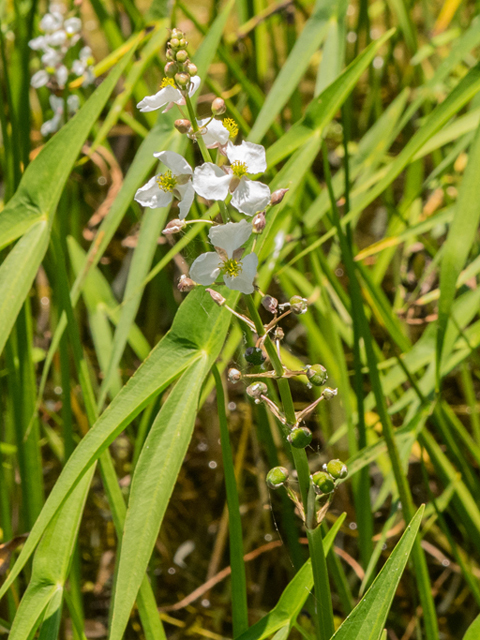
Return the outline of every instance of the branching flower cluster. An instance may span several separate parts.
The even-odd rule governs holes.
[[[41,132],[44,136],[55,132],[61,127],[67,116],[73,115],[79,108],[79,97],[73,94],[64,97],[64,91],[68,82],[73,77],[83,77],[83,87],[93,83],[95,79],[93,67],[94,61],[90,47],[86,46],[81,47],[81,37],[82,22],[80,18],[76,16],[67,17],[68,10],[66,6],[60,3],[50,3],[49,12],[44,15],[39,24],[39,29],[43,34],[29,41],[29,47],[41,55],[42,68],[31,77],[31,86],[37,89],[46,85],[52,92],[50,99],[50,105],[54,114],[53,118],[42,125]],[[74,49],[77,45],[78,52],[78,58],[74,54]]]
[[[295,449],[304,449],[312,443],[313,434],[303,423],[321,401],[336,397],[337,389],[325,388],[317,400],[301,411],[285,411],[268,397],[267,379],[287,382],[291,377],[306,376],[308,387],[325,385],[327,373],[322,365],[306,365],[302,370],[292,371],[283,365],[281,347],[284,332],[279,324],[289,314],[301,315],[308,310],[308,301],[300,296],[293,296],[288,303],[281,304],[271,296],[262,294],[262,305],[273,317],[269,323],[263,324],[249,295],[260,289],[255,283],[259,260],[255,252],[256,238],[265,228],[269,209],[282,201],[288,189],[280,189],[272,193],[267,185],[255,179],[267,170],[266,154],[264,146],[246,141],[236,144],[239,126],[230,118],[219,119],[226,111],[225,101],[218,97],[211,103],[211,118],[197,119],[191,100],[201,83],[196,66],[190,61],[186,48],[188,44],[182,31],[174,28],[168,45],[165,75],[158,92],[143,99],[137,106],[143,112],[161,109],[164,113],[177,106],[182,117],[174,122],[176,129],[198,144],[204,163],[194,168],[179,154],[172,151],[163,151],[153,154],[165,168],[136,191],[135,200],[144,207],[155,208],[169,206],[175,198],[178,202],[178,218],[171,220],[163,231],[166,236],[184,231],[188,224],[210,224],[208,237],[214,249],[198,256],[190,267],[189,274],[181,277],[178,285],[179,291],[186,292],[203,285],[214,301],[237,317],[255,337],[255,346],[247,349],[244,356],[251,373],[232,368],[228,373],[229,382],[236,383],[241,380],[247,384],[246,392],[257,403],[263,403],[283,427],[287,441]],[[308,527],[317,527],[331,501],[336,481],[345,477],[347,468],[339,461],[331,461],[326,469],[312,474],[309,481],[309,504],[305,505],[288,484],[288,472],[282,467],[272,469],[267,478],[270,488],[284,486]],[[221,280],[227,288],[244,293],[251,317],[230,307],[222,294],[209,287]],[[210,202],[217,202],[213,216],[222,219],[186,220],[196,195]],[[216,152],[215,163],[210,153],[214,148]],[[239,213],[248,217],[238,220]]]

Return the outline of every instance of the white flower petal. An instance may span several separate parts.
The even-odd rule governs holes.
[[[39,26],[41,30],[48,33],[53,32],[61,28],[63,22],[63,18],[60,14],[54,13],[55,14],[48,13],[43,16],[40,22]]]
[[[180,91],[171,85],[168,85],[152,96],[147,96],[137,104],[137,108],[142,112],[150,112],[159,109],[167,103],[178,100],[181,95]]]
[[[244,219],[238,223],[231,222],[214,227],[211,228],[208,235],[213,245],[225,250],[229,259],[232,258],[234,251],[243,245],[248,239],[252,232],[252,225]]]
[[[39,36],[29,41],[28,46],[33,50],[37,50],[44,49],[47,45],[47,40],[45,36]]]
[[[186,160],[179,154],[172,151],[164,151],[152,154],[157,158],[171,170],[173,174],[178,176],[183,175],[192,175],[192,170],[190,166]]]
[[[145,207],[154,208],[158,208],[168,206],[174,195],[170,192],[166,192],[160,189],[156,180],[158,176],[156,176],[151,179],[142,187],[138,189],[134,197],[135,200]]]
[[[235,277],[224,274],[223,278],[225,283],[228,288],[239,291],[245,294],[250,294],[254,292],[253,282],[257,271],[258,261],[258,257],[254,252],[242,259],[242,271]]]
[[[76,17],[72,17],[64,21],[64,27],[67,33],[70,35],[80,32],[80,31],[82,27],[82,22],[80,18]]]
[[[244,141],[239,145],[235,145],[230,141],[227,147],[227,157],[231,163],[238,161],[246,164],[248,173],[252,174],[263,173],[267,168],[265,148],[261,145],[245,141]]]
[[[33,75],[31,79],[31,86],[35,88],[39,88],[47,84],[49,80],[50,77],[47,71],[43,70],[40,70]]]
[[[187,216],[193,202],[195,193],[192,184],[190,180],[184,185],[178,185],[174,191],[179,192],[180,196],[181,196],[179,206],[179,219],[182,220]]]
[[[252,181],[243,177],[238,186],[233,193],[231,203],[238,211],[251,216],[264,209],[269,202],[271,196],[269,187],[260,182]]]
[[[64,103],[63,98],[60,97],[53,94],[49,97],[50,106],[54,112],[54,113],[58,113],[62,114],[64,110]]]
[[[207,126],[209,119],[197,120],[199,128],[206,126],[206,131],[202,137],[203,140],[207,148],[214,148],[226,145],[229,140],[229,132],[220,120],[213,119]]]
[[[84,74],[86,66],[85,65],[82,61],[78,59],[74,61],[72,65],[71,70],[74,74],[78,76],[82,76]]]
[[[65,85],[68,79],[68,75],[69,73],[67,67],[64,65],[62,65],[57,68],[55,73],[57,82],[60,88],[64,88]]]
[[[66,32],[62,29],[61,29],[47,36],[46,37],[47,41],[50,46],[60,46],[66,41],[67,37],[67,36]]]
[[[44,53],[41,58],[43,64],[47,67],[54,67],[61,62],[62,58],[58,52],[50,47],[47,47]]]
[[[43,123],[40,129],[41,134],[45,137],[52,133],[54,133],[60,128],[61,122],[61,118],[62,114],[57,112],[52,119],[47,121]]]
[[[191,82],[189,90],[189,96],[192,97],[198,89],[200,86],[201,82],[201,78],[197,75],[196,75],[191,78]]]
[[[212,163],[205,163],[199,167],[195,168],[193,176],[193,186],[197,194],[208,200],[223,200],[227,197],[232,176],[224,173],[220,168]]]
[[[219,264],[220,258],[216,252],[208,252],[200,255],[193,263],[189,272],[189,277],[196,282],[205,286],[212,284],[217,278],[220,272]]]

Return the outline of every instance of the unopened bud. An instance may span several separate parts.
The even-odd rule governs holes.
[[[191,128],[191,123],[189,120],[185,119],[177,119],[174,123],[175,128],[182,134],[185,134],[190,132]]]
[[[162,232],[165,235],[172,235],[178,233],[183,230],[186,226],[186,221],[178,219],[172,219],[166,226]]]
[[[182,47],[182,48],[187,46],[188,44],[188,43],[184,37],[183,37],[179,39],[179,46]]]
[[[323,366],[319,364],[315,364],[306,368],[306,375],[309,380],[313,385],[318,386],[322,386],[326,381],[328,377],[327,371]]]
[[[290,299],[290,304],[292,312],[298,315],[304,314],[307,310],[308,306],[308,303],[306,299],[300,296],[296,295]]]
[[[304,449],[311,443],[313,436],[312,432],[306,427],[300,427],[292,430],[287,438],[288,442],[295,448]]]
[[[244,356],[246,361],[253,365],[262,365],[266,358],[261,348],[254,347],[248,347],[245,351]]]
[[[177,289],[181,292],[188,292],[192,290],[197,286],[196,283],[185,275],[182,275],[179,280],[177,287]]]
[[[277,299],[271,296],[267,295],[266,295],[262,298],[261,302],[262,306],[268,311],[274,315],[277,311],[278,303]]]
[[[266,225],[266,223],[265,212],[260,212],[255,215],[252,221],[252,232],[256,234],[258,234],[262,233]]]
[[[327,473],[322,471],[318,471],[311,476],[311,480],[316,494],[329,494],[333,492],[335,487],[333,479]]]
[[[246,390],[247,394],[251,397],[255,399],[259,399],[261,395],[265,395],[267,393],[268,389],[266,384],[262,382],[257,382],[248,386]]]
[[[278,189],[271,194],[271,198],[270,203],[273,206],[277,205],[282,202],[283,199],[285,195],[288,191],[290,189]]]
[[[337,395],[338,391],[337,389],[332,389],[328,387],[323,390],[323,396],[326,400],[330,400],[331,399]]]
[[[209,288],[206,288],[206,292],[208,292],[213,300],[218,306],[222,306],[225,304],[226,300],[221,294]]]
[[[174,61],[175,60],[175,56],[174,52],[170,49],[167,49],[166,54],[166,59],[170,61]]]
[[[188,59],[188,52],[183,49],[176,53],[176,61],[181,63],[185,63]]]
[[[187,71],[190,77],[197,75],[198,70],[196,65],[192,63],[189,63],[187,66]]]
[[[345,479],[348,474],[348,469],[346,465],[342,461],[335,459],[328,462],[327,466],[327,470],[330,475],[336,480],[341,479]]]
[[[240,371],[234,368],[230,368],[228,371],[227,375],[228,379],[231,383],[236,384],[242,377],[242,375]]]
[[[211,107],[212,114],[216,116],[221,115],[226,112],[226,107],[225,102],[222,98],[218,97],[213,100]]]
[[[175,62],[171,61],[166,64],[164,69],[165,73],[166,76],[170,78],[174,78],[175,74],[177,73],[179,69],[178,65]]]
[[[268,473],[266,477],[266,482],[269,488],[273,489],[277,489],[283,486],[287,482],[289,477],[289,473],[287,469],[283,467],[278,466],[271,469]]]
[[[284,339],[285,335],[285,334],[282,328],[278,326],[275,328],[274,335],[274,339],[280,341]]]
[[[188,74],[184,73],[177,73],[175,76],[175,81],[178,86],[183,87],[187,86],[190,82],[190,78]]]
[[[175,37],[172,37],[169,43],[172,49],[178,49],[180,45],[179,44],[179,39]]]

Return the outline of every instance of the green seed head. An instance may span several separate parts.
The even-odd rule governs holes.
[[[336,396],[338,392],[337,389],[332,389],[328,387],[324,389],[323,394],[323,395],[326,400],[329,400]]]
[[[244,357],[247,362],[253,365],[262,365],[266,358],[261,348],[254,347],[250,347],[245,350]]]
[[[268,473],[266,477],[266,482],[270,489],[277,489],[283,486],[287,482],[289,475],[288,470],[283,467],[279,466],[271,469]]]
[[[290,303],[291,309],[294,314],[300,315],[306,312],[308,307],[308,303],[306,299],[300,296],[296,295],[290,299]]]
[[[307,368],[306,374],[308,379],[313,385],[318,386],[322,386],[326,381],[328,377],[326,369],[320,364],[316,364]]]
[[[327,471],[335,480],[342,479],[346,478],[348,474],[348,469],[346,465],[342,461],[335,459],[328,462],[327,467]]]
[[[311,431],[306,427],[302,427],[293,429],[287,438],[291,445],[296,448],[303,449],[307,447],[311,443],[313,436]]]
[[[257,382],[248,386],[246,390],[249,396],[255,399],[259,399],[261,395],[265,395],[267,393],[268,389],[266,384],[262,382]]]
[[[333,480],[328,473],[322,471],[318,471],[311,476],[311,478],[315,492],[318,494],[328,494],[332,493],[335,487]]]

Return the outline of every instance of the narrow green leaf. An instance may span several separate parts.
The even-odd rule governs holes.
[[[405,532],[370,588],[362,599],[352,612],[344,621],[331,640],[379,640],[382,634],[388,614],[398,585],[420,527],[425,506],[421,506],[408,526]]]
[[[479,615],[470,626],[467,631],[463,639],[464,640],[477,640],[480,636],[480,615]]]

